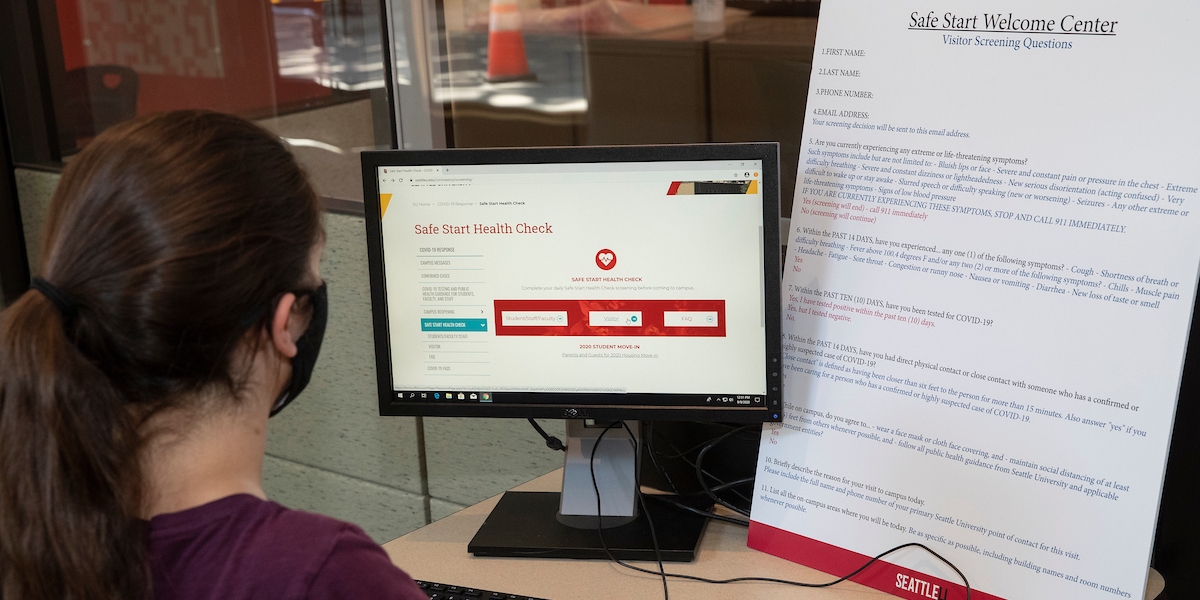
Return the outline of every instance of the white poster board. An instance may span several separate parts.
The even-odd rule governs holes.
[[[884,549],[920,540],[962,568],[979,598],[1142,598],[1200,264],[1200,72],[1199,5],[1192,2],[1036,1],[903,3],[884,0],[823,0],[786,261],[784,286],[785,420],[764,429],[749,545],[841,576]],[[908,548],[855,579],[905,598],[964,597],[955,573],[918,548]]]

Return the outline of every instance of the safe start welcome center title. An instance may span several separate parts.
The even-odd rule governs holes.
[[[914,10],[910,16],[909,29],[919,30],[968,31],[999,33],[1046,33],[1092,35],[1114,35],[1118,22],[1099,18],[1091,19],[1084,19],[1071,14],[1056,18],[1027,18],[1016,16],[1011,13],[986,13],[981,15],[965,16],[947,12],[939,16],[933,11],[923,13]]]
[[[1099,18],[1080,18],[1072,13],[1056,18],[1029,18],[1008,13],[988,13],[966,16],[948,12],[939,15],[934,11],[913,11],[910,15],[908,30],[917,31],[961,32],[1105,36],[1115,36],[1118,21]],[[975,46],[1012,48],[1013,50],[1030,49],[1072,50],[1073,42],[1040,36],[1027,35],[1022,39],[1018,38],[978,35],[970,37],[954,33],[942,33],[943,44],[954,46]]]

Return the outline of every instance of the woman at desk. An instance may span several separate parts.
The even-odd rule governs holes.
[[[311,376],[325,326],[327,296],[317,269],[324,239],[319,200],[302,170],[279,140],[250,122],[217,113],[177,112],[129,121],[100,135],[67,166],[50,205],[40,274],[29,291],[0,315],[0,597],[25,600],[74,599],[427,598],[358,527],[326,517],[288,509],[267,500],[261,484],[267,420],[297,397]]]

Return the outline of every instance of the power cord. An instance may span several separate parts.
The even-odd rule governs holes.
[[[755,477],[750,477],[720,484],[710,488],[715,492],[717,492],[732,488],[736,486],[755,482]]]
[[[822,588],[831,587],[849,580],[863,571],[879,560],[897,551],[910,547],[921,548],[951,568],[962,580],[966,589],[966,600],[970,600],[972,589],[965,575],[952,563],[930,548],[921,543],[915,542],[910,542],[892,548],[871,558],[856,570],[847,575],[831,581],[822,583],[810,583],[764,577],[739,577],[719,580],[689,575],[665,572],[666,577],[697,581],[712,584],[727,584],[743,582],[777,583],[796,587],[813,588]],[[653,575],[659,574],[653,571],[630,565],[614,559],[617,563],[626,568]]]
[[[542,437],[545,441],[547,447],[553,450],[566,451],[566,447],[559,437],[549,435],[532,417],[527,420]]]
[[[669,600],[668,583],[655,528],[652,517],[649,511],[642,493],[637,479],[635,479],[635,494],[642,511],[646,517],[647,523],[651,537],[655,558],[658,568],[659,574],[662,580],[664,596],[664,600]],[[621,424],[629,435],[636,452],[637,448],[636,439],[631,431],[624,421],[620,421]],[[598,497],[597,507],[599,512],[599,499]],[[595,449],[593,447],[593,458]]]
[[[676,452],[675,454],[658,453],[664,458],[679,458],[696,451],[709,444],[714,438],[699,443],[684,451],[679,451],[677,447],[668,440],[668,442]],[[746,427],[744,426],[736,426],[724,423],[713,422],[708,425],[715,425],[731,429],[738,429]],[[652,431],[654,422],[650,420],[647,424],[648,428]]]
[[[659,575],[663,581],[664,600],[669,600],[667,581],[668,577],[718,585],[745,582],[775,583],[806,588],[827,588],[849,580],[886,556],[903,549],[911,547],[921,548],[953,570],[963,582],[966,589],[966,600],[971,600],[971,586],[965,574],[954,564],[929,547],[919,542],[910,542],[893,547],[873,557],[849,574],[831,581],[822,583],[809,583],[766,577],[740,577],[725,579],[713,579],[697,576],[666,572],[661,557],[653,522],[646,507],[644,498],[638,486],[636,493],[640,505],[647,518],[658,568],[657,572],[631,565],[615,557],[605,541],[599,515],[597,519],[597,532],[606,554],[614,563],[631,570],[652,575]],[[597,514],[601,515],[600,505],[601,500],[594,469],[594,462],[596,449],[608,431],[620,424],[629,433],[630,441],[636,445],[636,439],[625,423],[620,421],[609,424],[599,435],[591,453],[589,464],[593,486],[597,502]],[[715,493],[703,480],[705,473],[701,467],[703,455],[709,450],[732,435],[744,429],[744,427],[729,432],[706,444],[696,462],[697,474],[710,497],[737,512],[743,512],[730,506],[715,497]],[[693,511],[714,517],[720,517],[689,507]]]
[[[649,422],[646,426],[645,440],[651,461],[657,470],[664,478],[675,495],[680,497],[684,496],[669,474],[658,461],[659,453],[654,444],[655,436],[653,422]],[[710,519],[728,522],[742,526],[748,526],[748,521],[704,511],[670,498],[658,496],[651,497],[671,504],[686,511],[703,516]],[[680,452],[669,439],[667,442],[677,452],[672,455],[662,454],[667,458],[682,458],[695,468],[695,464],[686,458],[687,454],[715,443],[718,438],[713,438],[694,446],[686,451]],[[740,485],[754,482],[754,477],[749,477],[726,483],[722,483],[710,488],[712,494]],[[746,430],[749,426],[733,428],[730,433],[735,433]],[[713,479],[718,479],[707,471],[702,471]],[[700,493],[707,493],[702,489]]]
[[[685,511],[690,512],[709,519],[726,522],[744,527],[749,527],[749,522],[745,520],[718,514],[696,508],[685,503],[668,496],[650,495],[652,499],[669,504]]]
[[[667,458],[680,458],[691,467],[696,468],[698,464],[686,456],[691,453],[708,446],[714,445],[721,436],[700,443],[685,451],[680,451],[677,446],[668,439],[663,440],[677,453],[670,455],[661,453],[656,449],[653,435],[648,435],[647,440],[647,447],[653,462],[658,470],[667,480],[673,491],[679,496],[690,495],[680,491],[658,461],[659,456]],[[700,471],[715,482],[724,483],[712,473],[704,469],[701,462]],[[756,425],[735,427],[728,433],[733,434],[749,430]],[[750,498],[734,489],[730,489],[732,492],[746,502],[747,506],[751,503]],[[714,492],[728,488],[719,486],[710,490]],[[709,495],[703,488],[696,493]],[[653,432],[652,423],[649,430]]]
[[[660,464],[653,444],[654,434],[654,422],[647,422],[645,435],[648,452],[652,462],[658,473],[662,475],[673,493],[678,496],[683,495],[675,484],[667,471]]]
[[[601,498],[594,470],[596,451],[605,435],[618,424],[625,428],[636,451],[636,438],[623,421],[616,421],[608,425],[598,436],[590,454],[589,463],[589,468],[597,503],[597,532],[603,548],[607,556],[615,563],[627,568],[651,574],[656,574],[654,572],[627,564],[613,555],[604,538],[602,522]],[[635,476],[635,493],[643,512],[646,516],[650,531],[651,539],[658,568],[658,574],[662,580],[664,600],[669,600],[668,583],[655,530],[639,486]]]
[[[708,485],[705,478],[706,473],[702,467],[704,458],[709,451],[727,439],[735,435],[755,426],[756,425],[747,425],[726,433],[704,446],[697,457],[695,464],[697,478],[702,488],[707,495],[717,503],[746,517],[750,516],[749,510],[736,506],[717,495],[715,490]]]
[[[672,492],[678,497],[684,496],[674,482],[669,474],[658,461],[658,453],[654,446],[654,422],[646,422],[644,437],[651,461],[658,472],[666,481]],[[652,499],[670,504],[685,511],[714,520],[723,521],[742,526],[748,526],[748,522],[740,519],[719,515],[694,507],[669,496],[651,495]],[[714,492],[736,485],[753,482],[755,478],[748,478],[713,487]],[[710,442],[706,441],[685,452],[674,455],[663,455],[669,458],[680,458],[685,454],[700,448]]]

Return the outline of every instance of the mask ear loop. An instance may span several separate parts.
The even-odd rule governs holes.
[[[273,307],[277,306],[283,295],[290,292],[285,292],[273,298],[269,305],[261,306],[246,313],[239,321],[239,327],[243,330],[248,330],[257,324],[268,314],[272,312]],[[273,333],[269,324],[264,324],[270,337],[273,339]],[[297,298],[301,292],[291,292],[297,294]],[[282,401],[277,401],[276,405],[282,403]],[[277,410],[273,407],[273,411]]]
[[[239,321],[239,326],[241,329],[248,330],[263,319],[278,303],[282,296],[282,294],[276,297],[267,305],[256,308],[246,313]],[[269,415],[273,416],[287,403],[290,392],[286,390],[273,404]]]
[[[265,306],[261,306],[246,313],[239,321],[239,326],[244,329],[248,328],[253,325],[269,312],[272,308],[276,306],[284,294],[291,293],[295,295],[298,299],[312,296],[324,285],[324,282],[317,288],[302,290],[295,290],[284,292],[273,298],[271,302]]]
[[[314,324],[311,320],[306,329],[296,341],[298,348],[298,355],[292,359],[294,368],[292,378],[287,387],[275,401],[268,417],[273,417],[283,410],[292,400],[307,384],[312,372],[312,368],[315,364],[315,352],[309,358],[310,362],[307,366],[306,374],[302,376],[302,382],[296,388],[295,381],[297,367],[295,361],[302,358],[305,353],[304,347],[312,340],[306,340],[313,330]],[[323,280],[320,285],[316,288],[291,292],[299,298],[313,298],[311,308],[313,312],[311,319],[317,319],[317,311],[322,310],[327,311],[327,306],[323,309],[317,305],[316,298],[323,297],[326,289],[326,284]],[[325,326],[323,321],[325,317],[321,317],[321,323],[316,324],[317,330],[315,334],[317,339],[316,344],[318,348],[324,333]]]
[[[251,310],[243,315],[239,322],[239,328],[243,330],[248,330],[262,320],[264,316],[271,312],[273,307],[277,306],[283,295],[288,292],[283,292],[274,297],[268,304]],[[290,292],[296,294],[299,298],[301,294],[315,293],[315,291],[308,291]],[[268,327],[268,333],[271,328]]]

